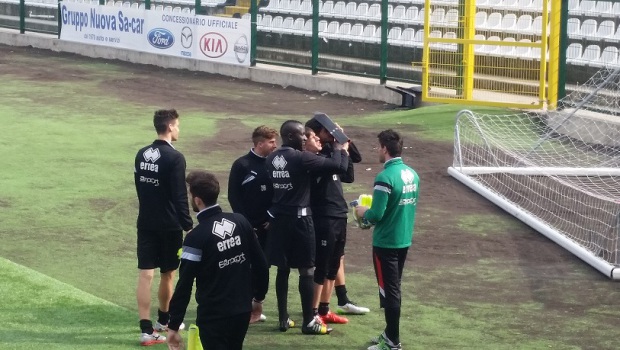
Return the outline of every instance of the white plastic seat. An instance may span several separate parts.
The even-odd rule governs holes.
[[[406,9],[402,22],[407,23],[411,23],[415,21],[419,20],[423,23],[424,19],[424,18],[423,14],[421,20],[420,18],[420,12],[417,6],[411,6]]]
[[[301,4],[301,0],[291,0],[288,2],[288,6],[284,9],[285,11],[285,13],[293,15],[299,15],[300,13]]]
[[[369,6],[368,3],[364,2],[358,4],[355,17],[362,19],[366,17],[367,15],[368,10]]]
[[[323,31],[323,36],[329,38],[333,38],[337,36],[338,31],[340,24],[338,21],[332,21],[330,22],[329,22],[324,32]]]
[[[305,23],[303,28],[302,31],[304,36],[311,36],[312,34],[312,19],[308,19]],[[320,21],[319,24],[320,26]],[[320,33],[320,28],[319,31]]]
[[[615,2],[612,7],[612,16],[615,17],[619,17],[620,15],[620,2]]]
[[[619,52],[617,47],[609,46],[603,50],[603,51],[600,57],[600,61],[602,65],[606,66],[613,65],[617,65],[618,63],[618,56]]]
[[[527,10],[531,11],[542,12],[543,10],[543,1],[549,1],[547,0],[532,0],[532,2],[528,9],[524,9]],[[549,10],[550,8],[549,2],[546,9]]]
[[[356,17],[357,9],[357,3],[352,1],[347,3],[346,4],[344,11],[344,15],[343,18],[351,18],[349,19]]]
[[[567,34],[571,37],[577,36],[579,35],[581,23],[579,18],[569,18],[567,22]]]
[[[515,56],[515,47],[513,46],[500,46],[499,51],[500,55],[506,57],[510,57]],[[503,42],[508,43],[515,42],[516,40],[515,39],[511,37],[506,37],[508,38],[504,38]]]
[[[596,33],[596,37],[599,38],[608,38],[613,36],[615,31],[615,26],[614,22],[610,20],[606,20],[606,21],[601,22]]]
[[[251,20],[251,15],[250,13],[246,13],[244,14],[243,14],[241,18],[245,20]],[[182,12],[185,12],[185,9],[187,9],[188,11],[186,12],[190,12],[189,11],[189,8],[185,8],[184,8]]]
[[[380,4],[376,3],[372,3],[369,7],[367,11],[366,18],[372,20],[380,20],[381,16],[381,13]]]
[[[342,39],[348,39],[350,35],[351,27],[351,23],[347,22],[340,24],[337,34],[337,38]]]
[[[328,25],[327,21],[325,20],[320,20],[318,24],[318,29],[319,33],[321,33],[325,31]]]
[[[400,27],[391,27],[388,33],[388,43],[392,44],[396,44],[400,39],[402,31],[402,28]]]
[[[377,32],[377,28],[376,26],[371,24],[372,25],[367,25],[362,33],[362,40],[365,42],[377,42],[375,34]]]
[[[274,16],[272,20],[269,29],[268,27],[269,31],[275,32],[279,32],[282,27],[284,20],[285,19],[281,16]]]
[[[532,33],[533,31],[532,26],[532,22],[533,20],[531,15],[521,15],[518,19],[516,23],[516,30],[520,33],[526,34],[528,33]]]
[[[457,51],[457,44],[455,43],[444,43],[443,45],[443,49],[449,51]],[[443,38],[450,39],[457,39],[457,36],[456,32],[446,32],[443,36]]]
[[[360,23],[355,23],[351,28],[350,32],[350,36],[351,40],[359,41],[361,40],[361,36],[363,32],[364,26]]]
[[[610,39],[613,41],[620,41],[620,27],[619,25],[615,33]]]
[[[397,5],[393,10],[391,19],[392,21],[397,23],[405,19],[405,12],[406,10],[404,5]]]
[[[260,27],[264,30],[269,30],[267,29],[271,27],[272,17],[272,15],[264,15],[261,20],[262,21],[257,21],[258,23],[258,27]]]
[[[445,18],[445,22],[447,26],[452,27],[457,27],[459,22],[459,14],[458,9],[449,9],[446,13]]]
[[[296,18],[294,21],[292,28],[292,31],[298,33],[303,33],[303,29],[305,24],[305,19],[303,18]]]
[[[479,11],[481,12],[477,12],[475,18],[475,28],[482,29],[486,28],[487,16],[487,12],[483,11]]]
[[[517,7],[520,9],[524,10],[532,8],[532,0],[518,0]]]
[[[288,13],[290,8],[291,8],[290,4],[290,0],[280,0],[278,4],[278,7],[276,7],[275,12],[282,13]]]
[[[173,12],[177,13],[181,13],[182,10],[181,7],[174,7],[173,10]]]
[[[320,7],[320,11],[319,11],[321,15],[326,16],[324,15],[329,15],[332,11],[332,9],[334,5],[333,1],[329,0],[322,2],[322,6]]]
[[[499,50],[499,46],[498,45],[486,44],[484,50],[486,54],[497,54]],[[500,41],[502,40],[498,37],[500,36],[492,36],[487,39],[488,42],[496,41]]]
[[[579,9],[579,13],[585,15],[589,14],[593,14],[593,12],[595,12],[596,5],[595,1],[589,0],[582,0],[580,3]]]
[[[497,12],[494,12],[489,15],[486,22],[486,28],[489,29],[497,29],[500,27],[502,20],[502,14]]]
[[[578,13],[580,4],[579,0],[569,0],[568,2],[568,6],[569,14],[573,15]]]
[[[283,21],[278,32],[286,34],[294,33],[293,32],[294,18],[292,17],[285,17]]]
[[[420,8],[417,15],[416,20],[415,18],[414,23],[418,23],[422,25],[424,25],[425,19],[425,10],[424,8]],[[408,15],[406,12],[406,16],[408,19]],[[409,12],[409,9],[408,10]]]
[[[532,28],[534,33],[540,35],[542,32],[543,28],[543,24],[542,22],[543,18],[542,16],[538,16],[533,20],[532,24]],[[549,33],[549,31],[546,32]]]
[[[517,46],[519,47],[515,47],[515,51],[514,52],[515,56],[520,57],[530,57],[531,47],[523,46]],[[531,43],[531,40],[527,39],[522,39],[518,41],[520,42],[527,43]]]
[[[424,42],[424,31],[422,30],[418,30],[420,31],[416,32],[410,45],[405,45],[407,46],[422,47]],[[401,35],[401,39],[403,38],[405,30],[404,32],[403,30],[403,35]]]
[[[139,3],[132,3],[131,6],[131,8],[138,9],[139,7]]]
[[[487,7],[488,5],[488,0],[480,0],[476,1],[476,6],[481,8],[483,7]]]
[[[429,38],[442,38],[442,32],[439,30],[434,30],[429,33]],[[428,45],[431,48],[437,50],[441,48],[442,48],[443,44],[441,43],[432,43]]]
[[[334,5],[329,15],[336,18],[344,18],[345,12],[346,3],[343,1],[337,1]]]
[[[502,1],[503,0],[488,0],[488,6],[492,8],[497,8],[501,7]]]
[[[583,37],[592,37],[596,35],[597,27],[597,25],[596,20],[592,19],[588,19],[583,22],[580,29],[580,35]]]
[[[516,28],[516,24],[517,20],[516,14],[512,13],[508,13],[503,16],[500,26],[503,31],[512,31]]]
[[[172,6],[165,6],[164,8],[164,12],[172,12]]]
[[[589,64],[596,63],[599,61],[601,51],[599,46],[597,45],[588,45],[584,50],[582,58],[584,62]]]
[[[474,52],[478,54],[483,53],[484,45],[482,44],[475,44],[474,47]],[[474,37],[475,40],[485,40],[485,36],[481,34],[476,34]]]
[[[269,2],[267,5],[267,6],[260,8],[259,11],[264,12],[273,12],[274,9],[278,6],[279,0],[269,0]]]
[[[437,25],[442,25],[445,20],[445,9],[441,8],[436,8],[431,14],[430,20],[432,24]]]
[[[572,43],[568,46],[566,54],[567,61],[573,62],[580,61],[582,56],[582,52],[583,48],[582,49],[582,44],[578,43]]]
[[[404,46],[410,46],[408,47],[414,46],[415,38],[416,34],[417,34],[413,28],[407,28],[402,31],[402,32],[400,36],[399,43]],[[422,34],[423,36],[423,30],[419,30]]]
[[[155,11],[163,11],[164,9],[163,5],[156,5],[155,7]]]
[[[609,17],[613,16],[612,9],[612,2],[608,1],[597,1],[595,6],[595,10],[596,14],[602,16]]]
[[[309,0],[304,0],[302,1],[301,1],[299,9],[299,14],[304,15],[308,15],[312,14],[312,2]]]

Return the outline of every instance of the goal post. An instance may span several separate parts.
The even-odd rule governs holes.
[[[457,113],[455,128],[453,165],[447,170],[450,175],[580,258],[610,278],[620,281],[620,107],[620,69],[602,68],[577,90],[559,101],[557,109],[524,112],[502,115],[481,114],[466,110]]]

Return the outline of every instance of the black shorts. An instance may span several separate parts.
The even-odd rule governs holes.
[[[376,276],[379,288],[380,308],[399,308],[401,305],[401,284],[402,274],[408,250],[408,248],[402,248],[396,249],[373,247],[373,262]]]
[[[250,319],[250,312],[205,322],[197,322],[201,343],[205,350],[242,350],[243,342],[247,332]]]
[[[279,215],[271,220],[269,234],[267,238],[267,254],[270,265],[282,268],[305,268],[314,267],[315,257],[315,238],[314,227],[312,217],[308,216],[299,217]]]
[[[137,238],[137,247],[138,269],[152,269],[159,268],[161,273],[172,271],[177,269],[180,263],[179,252],[182,246],[183,238],[183,234],[181,230],[177,231],[166,231],[144,230],[138,229]]]
[[[314,281],[318,284],[323,284],[325,278],[335,280],[340,264],[340,260],[343,255],[346,242],[346,238],[347,218],[319,217],[314,217],[315,232],[316,240],[316,267],[314,277]]]

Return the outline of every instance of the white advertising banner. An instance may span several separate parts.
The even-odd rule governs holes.
[[[204,60],[230,64],[249,66],[250,34],[250,21],[246,19],[236,19],[221,17],[194,15],[188,13],[168,12],[67,2],[61,2],[61,15],[62,25],[60,38],[64,40],[129,49],[151,53]]]

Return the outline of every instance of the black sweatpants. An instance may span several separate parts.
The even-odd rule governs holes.
[[[250,313],[245,313],[225,318],[222,318],[211,321],[197,323],[199,330],[200,339],[204,350],[242,350],[244,339],[248,329],[250,318]]]

